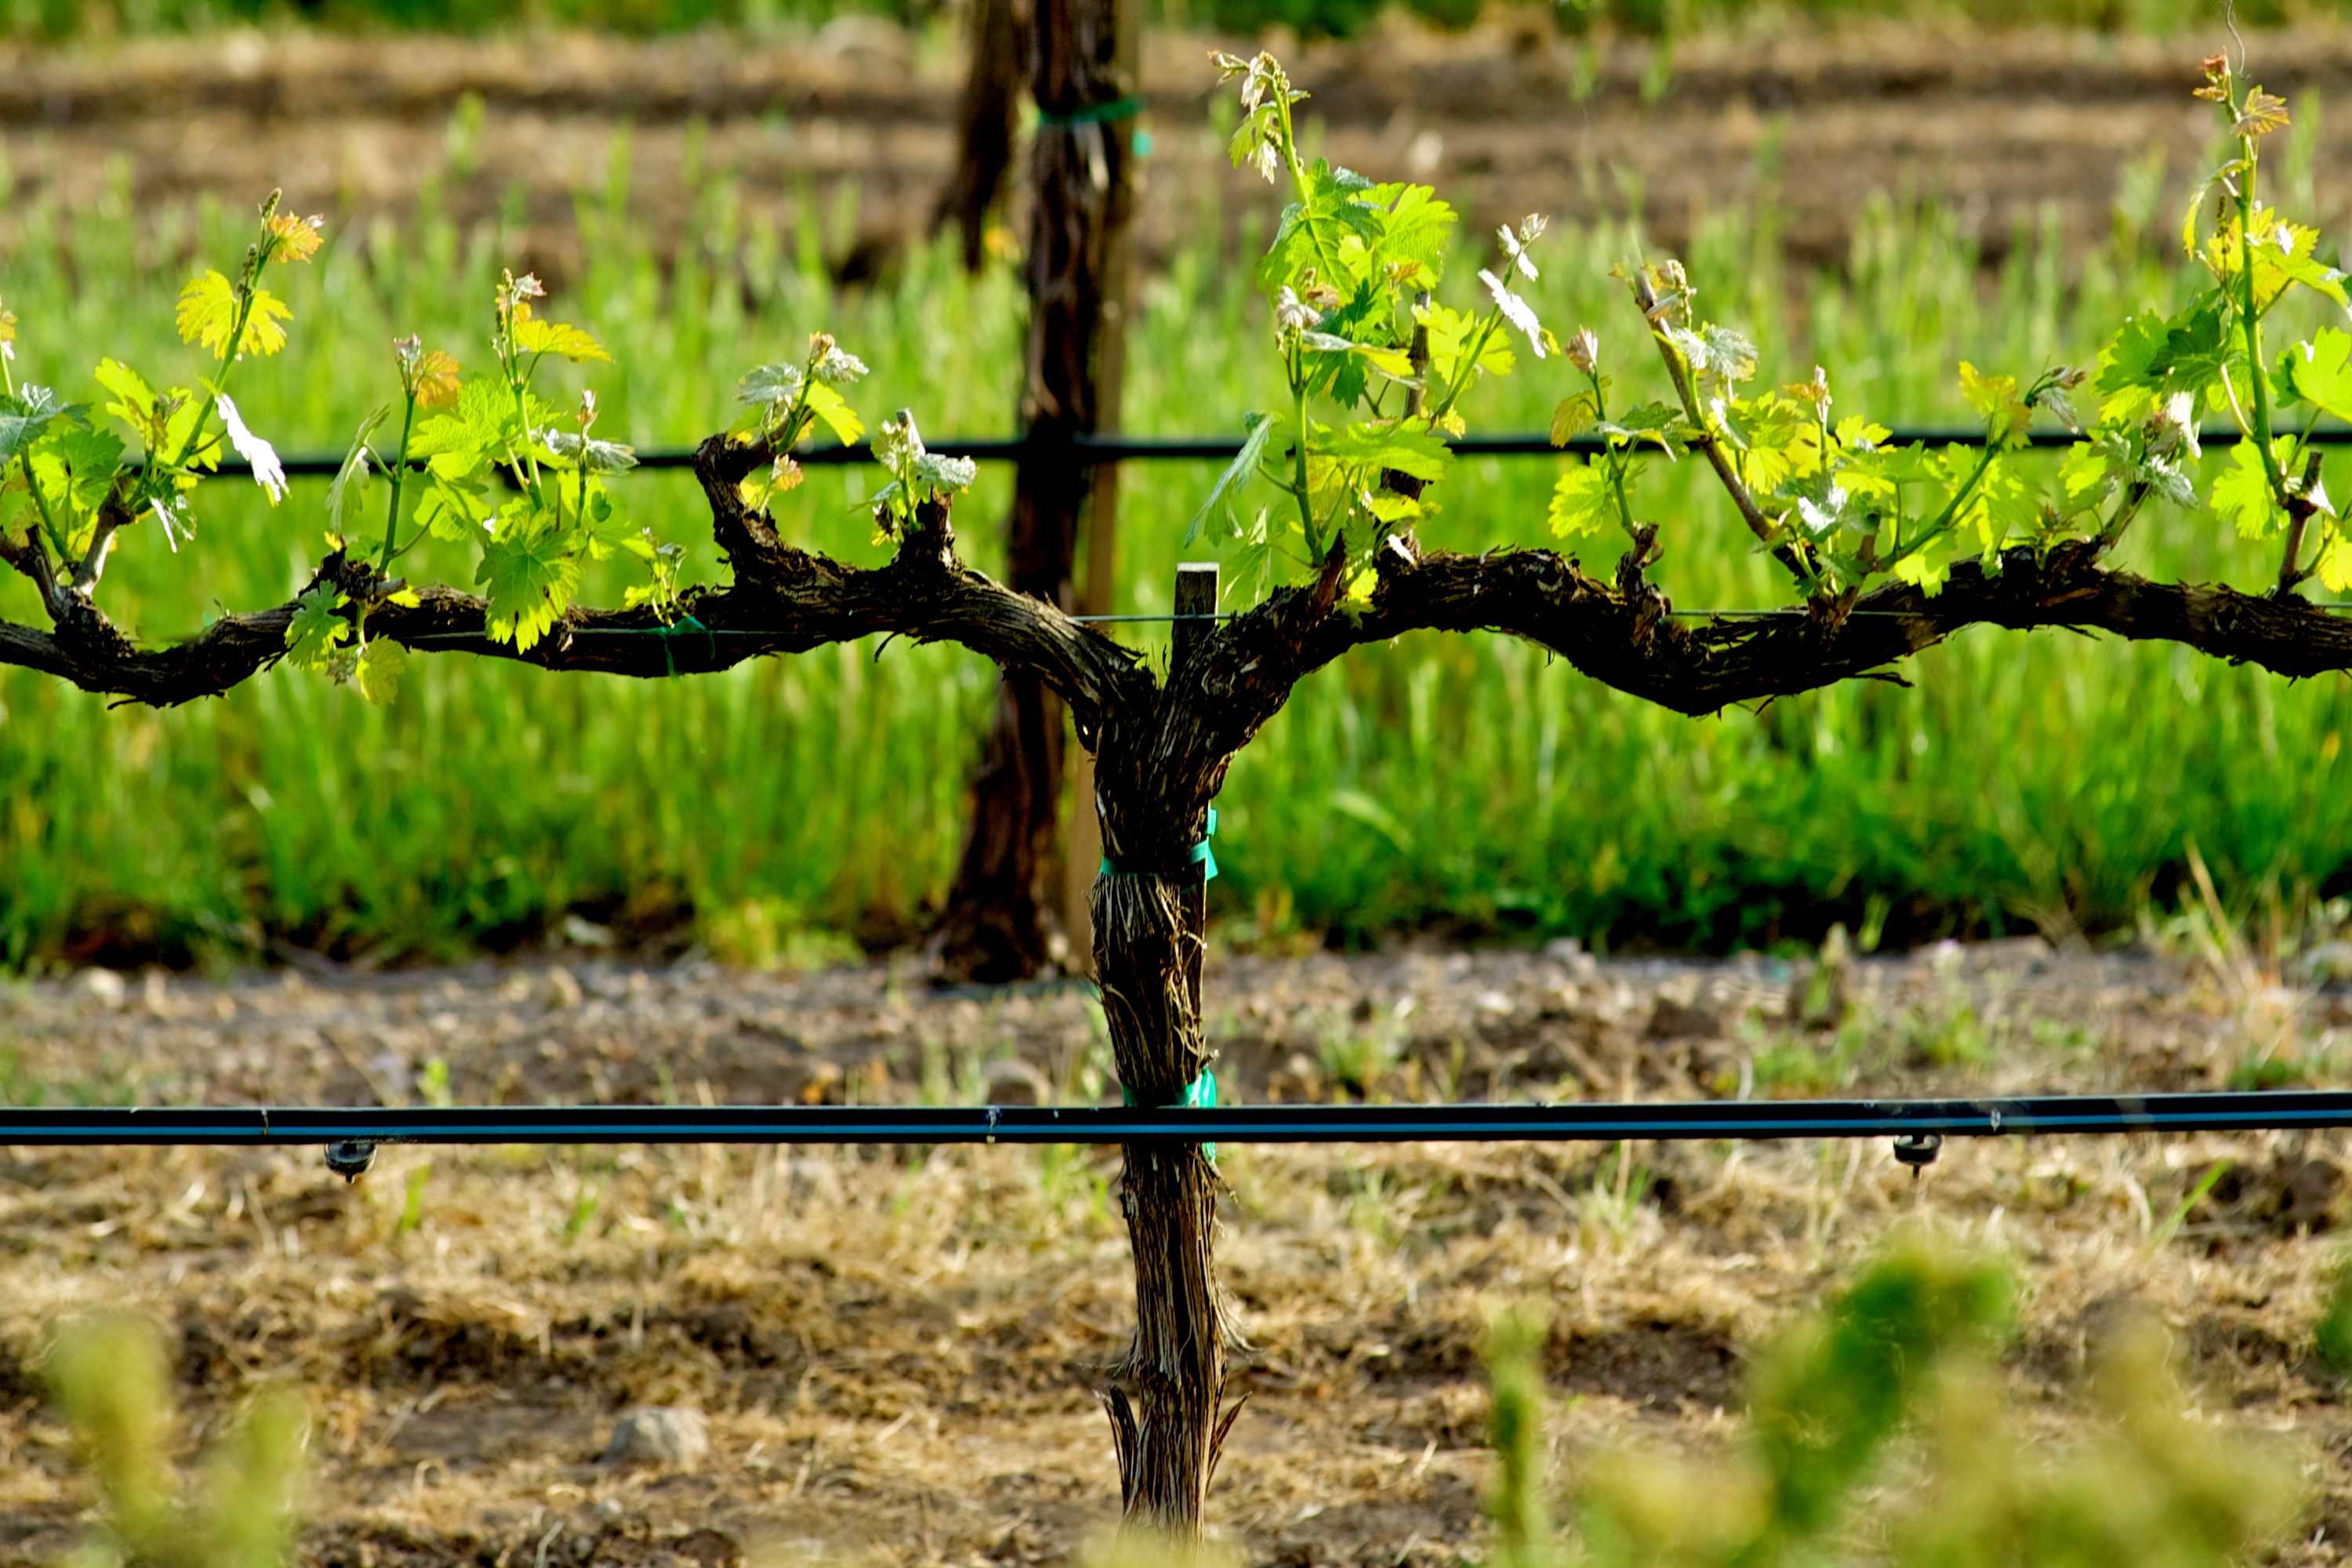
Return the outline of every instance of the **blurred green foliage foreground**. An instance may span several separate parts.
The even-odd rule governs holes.
[[[1604,691],[1536,649],[1498,638],[1415,637],[1316,675],[1234,767],[1223,797],[1213,910],[1229,940],[1363,939],[1404,926],[1716,950],[1816,938],[1835,920],[1868,938],[2122,926],[2170,898],[2193,842],[2227,889],[2338,894],[2352,869],[2345,682],[2295,685],[2174,649],[1979,630],[1908,665],[1909,687],[1868,682],[1693,721]],[[21,669],[0,676],[0,963],[241,962],[282,942],[382,962],[451,957],[556,934],[670,933],[756,963],[906,939],[947,884],[965,817],[964,783],[995,673],[971,655],[894,642],[654,683],[557,676],[456,657],[420,658],[389,708],[282,668],[222,699],[161,714],[107,703]],[[1008,433],[1024,307],[1007,269],[968,281],[944,252],[918,252],[876,289],[837,293],[822,263],[855,221],[744,227],[719,178],[688,237],[664,249],[626,220],[625,164],[583,206],[584,268],[556,282],[551,310],[593,330],[620,360],[538,388],[559,405],[594,386],[607,435],[646,447],[686,446],[730,421],[735,378],[828,329],[874,368],[857,400],[868,419],[909,405],[932,435]],[[1840,409],[1892,423],[1965,423],[1956,362],[2028,375],[2054,360],[2085,363],[2125,315],[2183,297],[2151,211],[2120,216],[2112,247],[2071,257],[2029,234],[1990,275],[1950,214],[1880,208],[1865,218],[1843,276],[1790,277],[1768,223],[1727,216],[1704,227],[1687,260],[1714,315],[1753,334],[1769,382],[1839,366]],[[286,354],[244,369],[236,393],[247,424],[287,453],[341,451],[369,410],[396,395],[390,340],[409,331],[479,364],[499,269],[520,242],[496,221],[462,232],[430,196],[406,222],[337,226],[315,264],[287,275],[297,334]],[[0,291],[20,321],[15,374],[96,405],[101,353],[183,383],[205,369],[173,330],[173,299],[192,270],[242,253],[246,213],[138,215],[115,199],[72,216],[19,201]],[[1201,244],[1148,282],[1130,341],[1128,427],[1147,434],[1230,432],[1275,393],[1261,311],[1211,215]],[[197,538],[174,554],[153,529],[128,538],[105,579],[109,609],[147,639],[186,637],[215,609],[282,603],[323,551],[325,485],[301,480],[275,510],[247,484],[206,485]],[[1765,568],[1714,488],[1685,463],[1644,487],[1676,544],[1654,575],[1685,609],[1770,604]],[[1123,474],[1118,611],[1165,612],[1180,539],[1214,477],[1212,464],[1145,464]],[[1467,461],[1423,536],[1451,550],[1541,542],[1558,459]],[[1638,238],[1612,226],[1562,237],[1529,297],[1546,321],[1622,345],[1643,330],[1607,270]],[[2196,513],[2133,537],[2121,563],[2167,575],[2262,584],[2275,568],[2219,521]],[[774,508],[787,536],[870,563],[867,469],[824,467]],[[691,476],[633,474],[631,516],[689,548],[687,582],[719,572]],[[1473,431],[1543,429],[1567,383],[1559,362],[1526,363],[1465,401]],[[956,519],[971,558],[990,566],[1011,474],[989,466]],[[467,581],[471,557],[431,543],[405,563],[413,581]],[[0,584],[0,616],[42,621],[26,584]],[[623,584],[590,577],[583,599],[617,603]],[[2308,140],[2286,176],[2311,180]],[[2339,455],[2326,482],[2352,494]]]
[[[2088,1392],[2102,1415],[2088,1440],[2063,1446],[2026,1430],[2005,1397],[1993,1353],[2011,1332],[2011,1283],[2000,1270],[1916,1239],[1881,1259],[1821,1313],[1796,1324],[1754,1362],[1742,1434],[1713,1460],[1629,1452],[1582,1464],[1571,1507],[1577,1552],[1551,1533],[1546,1499],[1538,1324],[1523,1317],[1499,1320],[1491,1338],[1492,1438],[1499,1463],[1489,1508],[1496,1525],[1493,1568],[1546,1568],[1574,1562],[1594,1568],[1722,1568],[1866,1562],[1912,1568],[2051,1568],[2133,1563],[2147,1568],[2212,1568],[2239,1560],[2294,1520],[2299,1489],[2290,1459],[2199,1417],[2168,1372],[2168,1337],[2154,1320],[2129,1324],[2108,1339]]]

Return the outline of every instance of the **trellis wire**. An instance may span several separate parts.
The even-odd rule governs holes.
[[[1171,437],[1081,436],[1060,441],[1016,437],[951,437],[925,443],[931,453],[985,461],[1018,461],[1032,455],[1059,457],[1086,465],[1151,460],[1213,460],[1235,457],[1243,445],[1239,437]],[[1448,445],[1457,457],[1571,455],[1594,456],[1607,450],[1604,437],[1583,434],[1559,447],[1540,432],[1454,438]],[[1981,428],[1919,427],[1894,431],[1880,446],[1981,447],[1987,438]],[[802,466],[871,463],[871,445],[862,443],[799,449],[793,456]],[[287,477],[331,478],[342,468],[342,456],[300,456],[279,460]],[[660,448],[636,452],[636,468],[657,470],[691,468],[696,456],[694,448]],[[2037,448],[2070,447],[2087,438],[2072,431],[2031,431],[2025,444]],[[2305,435],[2311,444],[2328,446],[2352,445],[2352,428],[2318,428]],[[2202,447],[2231,447],[2244,438],[2236,428],[2226,427],[2200,435]],[[250,464],[241,458],[225,458],[218,467],[222,474],[250,475]]]

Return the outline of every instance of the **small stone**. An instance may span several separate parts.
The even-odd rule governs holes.
[[[1661,994],[1656,1000],[1644,1031],[1646,1037],[1653,1039],[1712,1039],[1722,1034],[1720,1016],[1712,1008],[1696,1000],[1686,1003]]]
[[[845,1102],[845,1072],[839,1064],[824,1058],[815,1058],[792,1064],[785,1068],[782,1080],[788,1101],[810,1106],[838,1105]]]
[[[72,982],[71,990],[101,1006],[110,1009],[121,1007],[128,992],[125,982],[120,973],[105,968],[93,967],[80,972]]]
[[[1323,1075],[1318,1064],[1304,1052],[1293,1052],[1283,1065],[1271,1073],[1267,1086],[1267,1095],[1276,1102],[1294,1101],[1313,1102],[1321,1099],[1324,1091]]]
[[[1549,942],[1543,950],[1543,957],[1566,969],[1573,980],[1589,980],[1598,973],[1598,963],[1576,938],[1563,937]]]
[[[561,936],[565,944],[584,949],[604,949],[614,946],[615,935],[610,928],[586,920],[575,913],[565,915],[561,926]]]
[[[625,1414],[617,1424],[601,1462],[620,1465],[649,1464],[685,1469],[698,1468],[708,1457],[709,1447],[707,1419],[699,1410],[683,1406],[644,1406]]]
[[[2308,984],[2322,985],[2352,983],[2352,942],[2332,941],[2317,945],[2304,956],[2300,966]]]
[[[559,964],[550,968],[545,976],[544,1004],[547,1011],[555,1012],[578,1007],[583,1000],[583,991],[579,982],[567,968]]]
[[[1051,1098],[1050,1087],[1043,1074],[1029,1063],[1013,1058],[991,1063],[986,1069],[984,1086],[987,1104],[1003,1106],[1039,1106],[1048,1103]]]

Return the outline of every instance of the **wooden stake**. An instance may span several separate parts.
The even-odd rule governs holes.
[[[1177,565],[1173,599],[1173,638],[1171,678],[1210,628],[1212,623],[1189,617],[1215,616],[1220,588],[1220,568],[1216,563],[1187,563]]]
[[[1189,617],[1213,617],[1217,611],[1220,590],[1220,568],[1216,563],[1182,563],[1176,569],[1172,609],[1173,615],[1170,679],[1174,682],[1193,649],[1206,638],[1215,624],[1213,620]],[[1201,1001],[1205,922],[1205,873],[1187,885],[1182,895],[1188,946],[1185,975],[1196,1014]]]

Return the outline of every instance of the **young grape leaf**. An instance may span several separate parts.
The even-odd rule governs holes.
[[[853,445],[862,438],[866,430],[859,417],[845,400],[831,386],[822,382],[811,383],[807,390],[807,406],[810,412],[825,424],[843,445]]]
[[[1933,554],[1924,551],[1905,556],[1894,564],[1893,573],[1896,579],[1919,588],[1925,596],[1932,598],[1939,594],[1948,576],[1951,560],[1938,553]]]
[[[785,455],[766,467],[756,468],[738,484],[738,493],[746,508],[755,511],[764,509],[774,495],[794,489],[802,482],[803,472],[790,456]]]
[[[1507,377],[1516,367],[1515,353],[1505,334],[1499,329],[1486,336],[1481,345],[1482,321],[1434,303],[1413,310],[1415,321],[1427,329],[1432,387],[1443,386],[1453,392],[1465,390],[1470,380],[1480,372]],[[1475,345],[1477,351],[1475,364],[1469,358]],[[1445,400],[1432,396],[1433,404]]]
[[[1378,291],[1368,291],[1347,310],[1326,319],[1334,331],[1308,331],[1301,333],[1302,347],[1322,358],[1307,365],[1307,384],[1309,392],[1324,392],[1347,407],[1362,401],[1369,384],[1368,371],[1376,370],[1391,380],[1417,384],[1409,354],[1402,349],[1351,340],[1348,333],[1362,330],[1363,322],[1346,319],[1369,315],[1388,303]]]
[[[2110,434],[2103,439],[2073,447],[2060,468],[2061,514],[2071,516],[2103,506],[2116,488],[2119,474],[2128,466],[2129,457],[2120,437]]]
[[[1442,274],[1443,262],[1457,222],[1456,212],[1427,185],[1390,183],[1375,186],[1367,199],[1383,212],[1385,220],[1369,256],[1370,268],[1379,272],[1408,263],[1419,267],[1416,287],[1433,286]]]
[[[1893,435],[1889,429],[1861,416],[1850,416],[1839,421],[1833,428],[1833,436],[1839,447],[1850,452],[1870,452],[1877,449]]]
[[[1275,544],[1267,522],[1267,510],[1261,507],[1248,528],[1235,527],[1240,548],[1232,559],[1235,579],[1250,600],[1263,600],[1273,584]]]
[[[352,629],[348,621],[333,613],[343,600],[334,588],[322,584],[308,590],[299,597],[285,635],[287,663],[300,670],[320,671],[326,669],[337,647],[350,637]]]
[[[1612,488],[1606,468],[1598,462],[1573,462],[1560,474],[1549,507],[1548,522],[1554,536],[1570,539],[1601,533],[1618,521]]]
[[[339,538],[346,534],[345,515],[364,491],[371,465],[370,438],[390,416],[389,405],[377,406],[362,421],[328,490],[327,504],[331,531]]]
[[[272,214],[266,221],[266,231],[276,241],[275,256],[285,262],[306,262],[317,252],[322,241],[323,221],[318,217],[305,218],[290,214]]]
[[[1286,205],[1274,239],[1257,270],[1259,285],[1268,290],[1297,283],[1307,268],[1314,268],[1321,282],[1350,294],[1357,278],[1355,266],[1380,239],[1387,215],[1363,199],[1374,188],[1360,177],[1319,159],[1307,169],[1303,199]],[[1351,253],[1344,243],[1351,237],[1360,242]]]
[[[2018,537],[2038,535],[2042,521],[2041,497],[2037,488],[2028,482],[2011,458],[1996,456],[1979,481],[1974,512],[1983,552],[1989,558]]]
[[[1540,362],[1546,355],[1548,342],[1554,342],[1528,301],[1490,270],[1481,269],[1477,275],[1478,280],[1486,285],[1493,300],[1502,316],[1528,338],[1532,353]]]
[[[2222,368],[2234,362],[2238,350],[2236,337],[2229,331],[2224,300],[2218,290],[2209,290],[2182,310],[2168,319],[2151,310],[2128,319],[2099,356],[2100,373],[2093,386],[2103,397],[2101,419],[2110,425],[2146,416],[2157,400],[2178,391],[2200,392],[2219,380]]]
[[[767,407],[778,414],[798,395],[805,374],[797,363],[778,363],[757,365],[740,379],[735,391],[736,401],[757,407]]]
[[[2285,520],[2271,490],[2257,446],[2246,440],[2232,448],[2231,465],[2214,483],[2210,500],[2215,513],[2231,522],[2239,537],[2256,541],[2273,534]]]
[[[2311,341],[2293,347],[2284,357],[2294,391],[2326,413],[2340,420],[2352,421],[2352,335],[2333,327],[2322,327]]]
[[[1396,426],[1359,424],[1348,426],[1321,444],[1315,455],[1349,466],[1376,466],[1430,482],[1443,479],[1454,461],[1452,450],[1438,437]]]
[[[2258,262],[2276,268],[2284,279],[2280,288],[2297,283],[2344,307],[2350,303],[2345,285],[2346,272],[2319,261],[2316,253],[2318,232],[2301,225],[2283,224],[2279,227],[2278,258],[2274,262],[2264,253],[2258,253]],[[2258,268],[2258,288],[2263,279]]]
[[[182,493],[164,498],[152,498],[148,502],[148,513],[163,531],[168,545],[175,555],[184,538],[193,539],[195,531],[192,509],[185,495]]]
[[[546,321],[531,315],[527,302],[517,302],[512,330],[513,345],[520,352],[537,353],[554,353],[575,363],[594,361],[612,363],[612,356],[587,331],[568,323]]]
[[[615,474],[635,467],[638,461],[633,448],[625,445],[595,438],[581,432],[550,431],[542,438],[543,454],[562,467],[576,471],[583,468],[593,474]]]
[[[209,269],[184,286],[178,301],[175,322],[183,342],[196,343],[223,361],[252,352],[268,357],[282,349],[287,340],[283,322],[290,319],[290,308],[266,289],[254,289],[242,331],[232,352],[228,338],[236,328],[239,302],[235,287],[218,271]]]
[[[1386,341],[1393,336],[1394,309],[1390,289],[1370,286],[1322,315],[1317,328],[1302,335],[1318,356],[1306,364],[1307,391],[1327,394],[1344,406],[1353,406],[1364,399],[1375,367],[1391,380],[1412,382],[1414,374],[1407,351]]]
[[[106,499],[117,475],[125,447],[120,437],[81,424],[61,421],[37,445],[36,450],[54,454],[68,481],[67,502],[78,513],[94,513]]]
[[[443,350],[425,351],[419,358],[413,374],[418,406],[430,410],[446,410],[457,407],[460,383],[460,368],[457,361]]]
[[[494,535],[485,543],[475,580],[487,588],[488,634],[495,640],[510,642],[520,651],[528,651],[550,631],[581,583],[581,563],[565,540],[532,513],[527,498],[501,508]]]
[[[1556,408],[1549,426],[1549,437],[1554,447],[1564,447],[1595,423],[1600,416],[1601,404],[1598,395],[1590,388],[1564,399]]]
[[[453,476],[428,470],[428,480],[413,510],[413,521],[435,538],[448,542],[469,542],[478,536],[489,512],[480,481],[463,473]]]
[[[2234,300],[2242,289],[2242,275],[2246,253],[2252,251],[2255,310],[2265,311],[2287,288],[2299,284],[2312,289],[2343,306],[2347,302],[2343,272],[2317,259],[2318,232],[2307,226],[2281,220],[2273,208],[2258,206],[2251,229],[2242,227],[2232,213],[2208,239],[2200,258]]]
[[[2259,138],[2289,124],[2289,108],[2282,98],[2255,88],[2248,93],[2242,114],[2232,125],[2231,135],[2241,138]]]
[[[1696,434],[1678,406],[1654,401],[1635,406],[1594,426],[1614,445],[1654,444],[1671,458],[1678,458],[1685,453],[1688,443]]]
[[[1711,376],[1727,383],[1735,384],[1752,378],[1758,368],[1759,352],[1752,341],[1738,331],[1708,321],[1700,328],[1699,337],[1705,350],[1705,368]]]
[[[1219,476],[1210,492],[1193,516],[1182,542],[1188,548],[1197,540],[1208,517],[1230,491],[1254,471],[1280,422],[1273,416],[1254,412],[1245,416],[1245,438],[1238,453]]]
[[[636,546],[654,547],[642,531],[634,529],[620,497],[605,489],[600,482],[592,481],[582,526],[590,560],[604,561],[627,549],[645,555]]]
[[[35,444],[21,458],[35,493],[47,499],[47,515],[46,521],[53,547],[68,561],[82,557],[94,535],[95,520],[89,508],[75,504],[73,477],[56,449],[56,438],[51,437]]]
[[[0,397],[0,466],[4,466],[38,440],[53,425],[60,422],[87,429],[86,405],[61,404],[51,388],[27,384],[15,397]]]
[[[456,409],[429,417],[417,427],[409,443],[409,458],[427,459],[431,474],[455,481],[481,470],[493,457],[505,454],[520,440],[521,428],[510,393],[481,377],[460,384]]]
[[[2330,593],[2342,594],[2352,589],[2352,541],[2337,529],[2331,528],[2316,560],[2315,568],[2323,584]]]
[[[1310,351],[1325,353],[1357,355],[1370,365],[1396,379],[1409,379],[1413,373],[1409,355],[1402,350],[1373,344],[1351,342],[1345,337],[1319,331],[1307,331],[1301,334],[1302,344]]]
[[[1259,172],[1269,183],[1273,183],[1279,155],[1276,145],[1279,110],[1274,103],[1266,103],[1245,114],[1231,139],[1228,149],[1233,168],[1240,168],[1245,161],[1254,161]]]
[[[1970,362],[1963,360],[1959,365],[1959,379],[1964,396],[1987,420],[1988,440],[1999,447],[2022,445],[2031,421],[2031,413],[2018,395],[2018,384],[2014,376],[1980,374]]]
[[[1857,498],[1840,485],[1832,483],[1822,489],[1819,496],[1799,495],[1795,512],[1799,522],[1819,547],[1833,542],[1834,536],[1842,528],[1865,536],[1874,531],[1875,514],[1858,503]]]
[[[121,420],[142,437],[151,450],[159,445],[163,432],[158,396],[140,374],[109,356],[100,360],[94,374],[101,387],[115,395],[115,400],[105,405],[105,412]]]
[[[215,392],[215,405],[233,448],[249,463],[255,481],[267,492],[274,508],[288,491],[288,480],[273,445],[248,430],[234,400],[225,393]]]
[[[1732,402],[1721,408],[1719,416],[1738,448],[1737,462],[1742,480],[1753,489],[1772,494],[1790,480],[1804,479],[1819,472],[1822,463],[1822,433],[1813,409],[1772,391],[1754,398]],[[1673,416],[1678,411],[1654,405]],[[1680,424],[1677,416],[1667,428]]]
[[[175,323],[183,342],[198,343],[219,358],[225,358],[225,346],[236,321],[236,298],[229,279],[216,270],[208,269],[184,286],[178,299]]]
[[[352,680],[364,700],[374,705],[389,705],[396,696],[399,682],[407,664],[407,652],[404,646],[386,637],[378,637],[370,640],[359,658]]]

